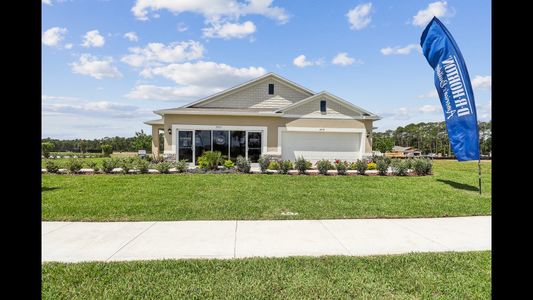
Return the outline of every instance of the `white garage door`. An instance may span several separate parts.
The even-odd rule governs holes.
[[[361,133],[348,133],[318,132],[297,132],[287,131],[282,133],[282,158],[285,160],[294,160],[301,155],[306,159],[315,162],[322,159],[332,160],[337,159],[350,161],[354,161],[360,157]]]

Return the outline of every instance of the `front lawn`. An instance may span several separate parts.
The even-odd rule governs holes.
[[[420,217],[491,215],[491,162],[483,162],[483,195],[479,195],[477,189],[477,166],[475,162],[435,161],[433,176],[416,177],[374,176],[313,176],[225,174],[96,175],[64,175],[42,174],[42,220],[68,221],[210,220],[310,219]]]
[[[55,263],[43,263],[42,268],[42,299],[167,299],[171,298],[190,299],[335,299],[487,299],[491,298],[491,251],[457,253],[426,253],[386,256],[360,257],[336,256],[322,257],[258,258],[231,260],[176,260],[71,264]]]

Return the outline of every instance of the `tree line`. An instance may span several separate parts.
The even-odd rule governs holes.
[[[403,127],[401,126],[393,130],[388,130],[384,132],[373,132],[373,150],[384,153],[391,150],[393,146],[414,147],[420,150],[422,154],[435,153],[440,153],[446,156],[453,156],[453,154],[447,132],[445,121],[437,122],[410,124]],[[491,121],[487,122],[478,122],[480,141],[480,149],[482,155],[488,155],[491,151]]]
[[[136,152],[139,150],[143,149],[147,151],[147,153],[151,153],[152,145],[152,139],[151,135],[146,135],[142,129],[140,132],[135,132],[135,136],[126,138],[117,136],[113,137],[106,137],[99,139],[95,139],[91,140],[87,139],[81,139],[63,140],[47,138],[42,139],[42,143],[50,142],[54,145],[50,152],[70,152],[93,153],[102,153],[102,145],[109,145],[112,147],[112,151],[119,152]]]

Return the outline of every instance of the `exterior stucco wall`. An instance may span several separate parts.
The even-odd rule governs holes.
[[[310,94],[300,92],[277,80],[271,78],[267,78],[249,86],[228,95],[226,95],[208,103],[197,105],[195,107],[228,108],[280,108],[294,103],[310,96]],[[268,84],[274,84],[274,95],[268,95]]]
[[[278,127],[302,127],[335,128],[365,128],[368,134],[372,129],[372,120],[336,119],[304,119],[273,117],[249,116],[224,116],[202,115],[164,115],[165,148],[165,152],[170,153],[175,137],[171,137],[168,133],[168,129],[174,124],[195,125],[201,125],[256,126],[263,126],[267,127],[267,151],[271,153],[277,152],[278,144]],[[370,139],[365,136],[365,153],[371,152]]]

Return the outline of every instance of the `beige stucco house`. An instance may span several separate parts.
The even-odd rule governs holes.
[[[273,73],[268,74],[178,108],[164,109],[153,111],[162,118],[144,123],[152,126],[152,153],[159,153],[159,131],[164,130],[164,153],[177,155],[175,159],[196,162],[203,151],[218,151],[233,160],[240,154],[255,163],[261,154],[275,155],[285,160],[294,160],[300,156],[314,162],[321,159],[338,159],[352,161],[372,154],[372,123],[381,118],[326,91],[317,93]]]

